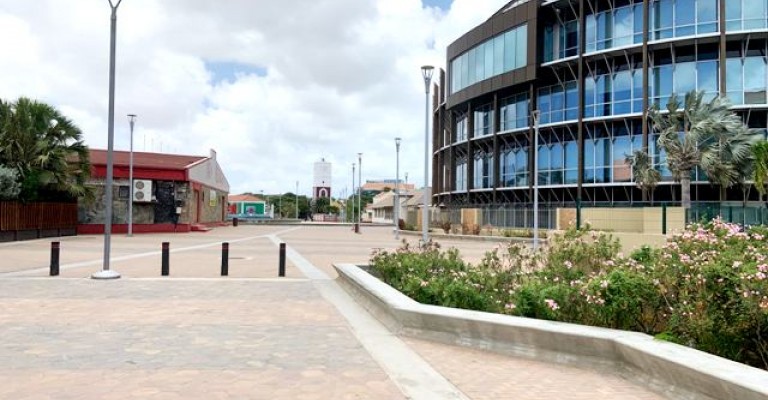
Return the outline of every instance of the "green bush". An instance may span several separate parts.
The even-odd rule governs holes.
[[[441,251],[435,243],[416,249],[405,246],[393,252],[377,252],[372,258],[371,265],[384,281],[420,302],[485,311],[643,332],[757,367],[768,368],[768,298],[768,228],[754,227],[744,230],[716,219],[705,224],[692,224],[684,231],[669,238],[666,245],[658,249],[643,247],[626,257],[619,255],[619,242],[608,234],[572,229],[556,235],[537,254],[523,244],[511,244],[493,249],[476,265],[464,263],[456,250]]]

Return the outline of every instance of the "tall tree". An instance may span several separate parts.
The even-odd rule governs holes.
[[[711,131],[711,136],[707,138],[705,150],[702,154],[701,166],[711,183],[719,184],[721,202],[726,200],[726,190],[735,184],[742,182],[748,171],[752,168],[753,160],[752,146],[759,140],[759,134],[745,126],[741,118],[732,112],[721,120],[722,128]]]
[[[22,188],[21,200],[34,200],[41,196],[58,198],[63,195],[72,199],[84,197],[88,199],[92,199],[92,191],[85,185],[90,173],[89,152],[82,139],[82,133],[76,125],[52,106],[22,97],[12,103],[0,102],[0,163],[12,168],[18,173]]]
[[[752,171],[752,177],[756,189],[760,194],[760,200],[762,201],[763,197],[766,193],[768,184],[768,141],[762,140],[753,145],[752,150],[754,159]]]
[[[653,106],[649,114],[655,131],[659,132],[658,145],[666,154],[668,166],[675,181],[681,183],[681,203],[684,208],[690,208],[691,202],[690,187],[692,172],[700,164],[715,182],[726,188],[737,181],[739,175],[734,173],[737,163],[743,161],[744,150],[743,143],[751,141],[751,131],[745,128],[740,119],[730,109],[730,104],[725,97],[716,97],[708,102],[704,101],[704,93],[692,91],[686,94],[682,108],[676,93],[670,97],[665,114]]]
[[[650,196],[651,204],[653,201],[653,191],[657,185],[661,180],[661,174],[653,165],[651,158],[645,150],[637,150],[630,155],[626,156],[625,163],[631,167],[634,180],[637,186],[643,192],[643,200],[646,200]]]

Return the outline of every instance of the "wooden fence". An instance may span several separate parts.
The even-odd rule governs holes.
[[[0,202],[0,231],[54,230],[69,229],[76,229],[78,221],[78,208],[76,203],[36,203]]]

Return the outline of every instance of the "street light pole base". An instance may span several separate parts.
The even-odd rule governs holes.
[[[119,279],[122,276],[117,272],[113,270],[103,270],[92,274],[91,277],[92,279],[103,280]]]

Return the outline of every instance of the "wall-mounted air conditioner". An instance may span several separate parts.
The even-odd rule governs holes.
[[[136,178],[133,182],[133,202],[152,202],[152,180],[136,180]]]

